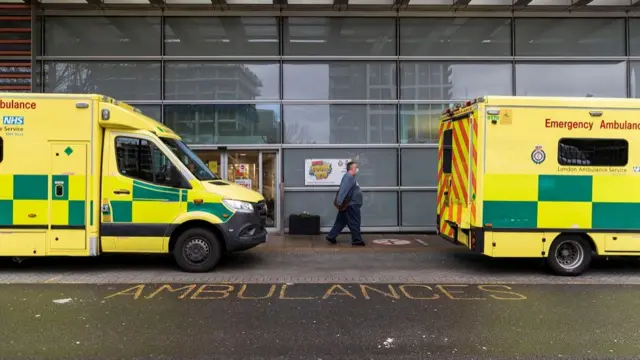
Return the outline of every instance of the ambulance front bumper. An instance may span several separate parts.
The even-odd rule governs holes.
[[[254,204],[255,209],[254,213],[237,212],[231,217],[229,221],[223,224],[219,225],[221,230],[225,237],[226,249],[229,252],[234,252],[248,250],[266,242],[267,241],[268,233],[265,227],[266,221],[266,211],[262,210],[263,203]]]

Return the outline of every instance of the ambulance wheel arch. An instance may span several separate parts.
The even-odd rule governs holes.
[[[589,268],[593,253],[596,249],[592,239],[587,234],[581,233],[564,233],[557,236],[553,241],[548,252],[548,265],[555,274],[563,276],[576,276],[581,274]]]
[[[216,225],[204,220],[190,220],[179,225],[171,234],[169,238],[168,248],[168,252],[173,255],[179,267],[183,270],[189,272],[207,272],[213,269],[219,262],[226,248],[223,235],[221,231]]]

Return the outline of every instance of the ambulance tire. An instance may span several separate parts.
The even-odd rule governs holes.
[[[209,230],[202,228],[193,228],[185,231],[179,235],[175,246],[173,252],[174,257],[179,267],[186,272],[194,272],[194,273],[211,271],[220,261],[222,253],[221,245],[215,235]]]
[[[587,240],[580,236],[576,235],[564,235],[556,238],[553,242],[549,250],[548,259],[549,266],[556,275],[565,276],[577,276],[581,274],[589,268],[592,257],[592,250]]]

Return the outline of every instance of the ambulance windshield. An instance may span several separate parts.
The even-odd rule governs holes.
[[[171,150],[190,171],[199,181],[207,181],[219,179],[184,143],[178,140],[167,138],[161,138],[164,144],[168,146]]]

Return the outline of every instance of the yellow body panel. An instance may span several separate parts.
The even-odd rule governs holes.
[[[40,256],[53,255],[76,256],[94,256],[104,252],[155,253],[168,252],[171,233],[182,224],[195,220],[204,221],[214,225],[226,223],[235,213],[221,203],[224,198],[256,203],[264,200],[261,194],[233,184],[221,186],[196,180],[179,160],[170,160],[174,166],[191,177],[190,189],[156,185],[121,173],[116,160],[115,140],[117,136],[144,140],[160,151],[168,159],[175,159],[175,155],[164,144],[162,139],[180,140],[179,136],[166,126],[145,116],[134,107],[105,96],[94,94],[43,94],[1,93],[0,98],[0,117],[3,121],[0,136],[4,156],[0,161],[0,256]]]
[[[598,254],[615,255],[640,255],[640,216],[635,215],[640,209],[640,148],[640,99],[486,96],[444,113],[441,120],[442,124],[458,121],[472,113],[477,120],[477,160],[470,164],[476,166],[476,184],[469,189],[475,193],[476,207],[471,212],[469,225],[447,216],[449,200],[439,195],[438,215],[440,231],[447,238],[455,240],[477,252],[496,257],[545,257],[554,239],[563,234],[578,233],[587,236]],[[592,166],[588,164],[560,165],[559,156],[561,139],[620,139],[628,142],[628,160],[624,166]],[[439,174],[438,193],[447,193],[447,174]],[[439,164],[446,161],[446,153],[440,151]],[[561,156],[573,156],[565,146]]]

